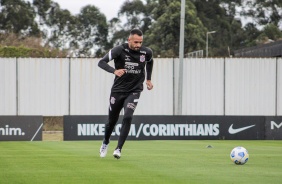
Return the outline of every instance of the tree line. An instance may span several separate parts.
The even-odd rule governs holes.
[[[0,0],[0,57],[10,56],[3,50],[11,47],[18,52],[18,57],[23,50],[18,51],[21,46],[30,49],[31,56],[38,57],[100,57],[106,53],[109,49],[116,45],[126,42],[129,31],[133,28],[140,28],[144,33],[144,45],[151,47],[154,52],[155,57],[178,57],[179,52],[180,22],[180,18],[181,0],[125,0],[119,10],[117,17],[107,21],[106,16],[94,5],[88,5],[83,7],[77,15],[73,15],[70,11],[61,8],[59,4],[51,0],[35,0],[31,1],[19,0]],[[282,1],[278,0],[244,0],[246,1],[236,0],[232,1],[226,0],[186,0],[185,15],[185,20],[184,53],[187,53],[199,50],[205,50],[206,44],[207,33],[211,31],[215,31],[215,33],[209,35],[209,55],[215,57],[228,57],[233,54],[233,51],[240,48],[253,46],[282,39]]]

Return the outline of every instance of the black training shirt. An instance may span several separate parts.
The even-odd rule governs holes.
[[[113,74],[116,69],[126,69],[126,73],[121,77],[115,76],[114,83],[111,90],[113,92],[141,92],[143,89],[143,83],[145,79],[145,66],[146,68],[147,76],[147,80],[151,80],[151,76],[153,67],[153,54],[151,49],[146,47],[141,47],[139,51],[131,50],[128,45],[128,43],[123,44],[113,48],[99,61],[98,66],[103,69]],[[114,60],[114,64],[115,68],[112,67],[107,63],[112,60]]]

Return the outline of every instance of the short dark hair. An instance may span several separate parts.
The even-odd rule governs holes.
[[[130,35],[134,35],[137,34],[139,36],[143,36],[143,32],[139,29],[135,28],[136,29],[132,29],[130,32]]]

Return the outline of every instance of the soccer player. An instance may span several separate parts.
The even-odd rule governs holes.
[[[128,38],[128,42],[113,48],[99,61],[98,66],[108,72],[115,74],[114,82],[111,91],[109,102],[110,103],[109,110],[108,121],[105,127],[105,135],[100,150],[100,157],[106,157],[108,146],[110,141],[110,137],[117,122],[119,117],[120,112],[124,107],[124,114],[117,146],[114,151],[113,156],[118,159],[121,157],[121,151],[129,133],[134,111],[136,108],[140,95],[143,90],[143,83],[146,77],[146,85],[148,90],[154,89],[151,80],[153,65],[153,54],[151,49],[146,47],[142,46],[143,40],[143,34],[141,30],[137,29],[132,29]],[[114,60],[114,68],[107,63],[112,60]]]

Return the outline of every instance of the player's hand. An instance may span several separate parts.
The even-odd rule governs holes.
[[[148,91],[149,90],[153,89],[153,83],[152,85],[151,80],[147,80],[146,83]]]
[[[114,73],[116,76],[120,77],[126,73],[126,69],[117,69],[119,70],[115,70]]]

